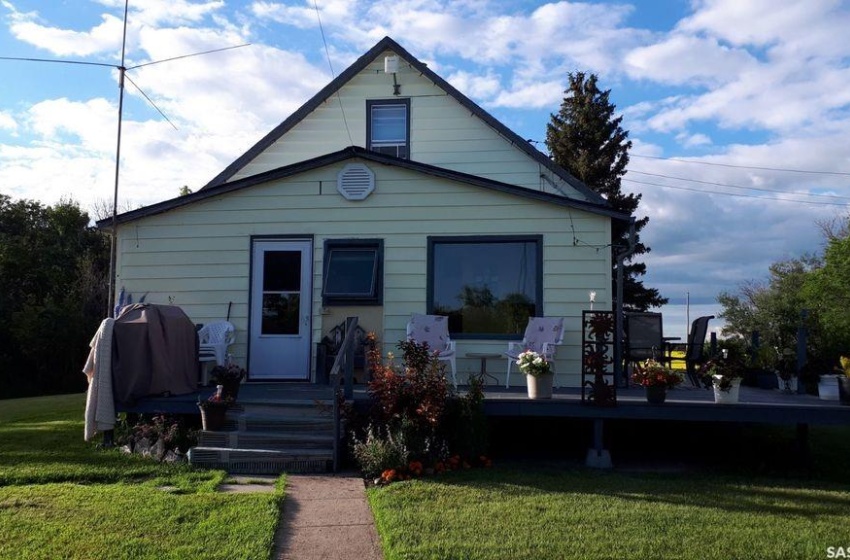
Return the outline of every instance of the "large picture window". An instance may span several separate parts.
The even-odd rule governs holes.
[[[378,305],[382,304],[383,241],[378,239],[353,239],[351,240],[326,240],[324,246],[324,258],[323,305]]]
[[[529,316],[542,316],[542,236],[488,236],[484,237],[429,237],[428,242],[428,313],[449,316],[449,331],[454,338],[514,338],[524,332]]]
[[[367,149],[405,159],[409,158],[409,100],[403,99],[401,100],[383,100],[367,101]]]

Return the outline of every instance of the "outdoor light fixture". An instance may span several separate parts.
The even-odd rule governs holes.
[[[593,310],[593,306],[596,298],[596,292],[594,291],[590,291],[589,293],[590,307],[591,312]]]
[[[393,95],[400,95],[400,89],[401,85],[397,82],[396,74],[399,68],[399,57],[394,55],[387,55],[384,60],[384,73],[393,75]]]

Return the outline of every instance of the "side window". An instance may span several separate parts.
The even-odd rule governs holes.
[[[381,100],[367,101],[367,149],[381,153],[405,159],[409,159],[409,114],[410,104],[408,99],[402,100]]]
[[[383,239],[334,239],[324,241],[324,273],[322,293],[323,305],[381,305],[383,293]]]

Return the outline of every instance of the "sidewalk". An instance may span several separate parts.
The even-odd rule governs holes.
[[[288,475],[279,528],[276,537],[276,559],[281,560],[326,560],[345,559],[382,560],[382,555],[372,513],[367,503],[363,481],[359,476],[352,474],[331,475]]]

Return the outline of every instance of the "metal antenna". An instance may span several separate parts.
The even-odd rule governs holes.
[[[107,304],[109,317],[114,317],[115,313],[114,298],[116,286],[117,240],[117,219],[120,166],[120,156],[122,133],[124,81],[126,71],[125,62],[128,9],[129,0],[125,0],[125,8],[124,12],[121,62],[118,68],[119,74],[119,94],[116,147],[113,202],[111,222],[110,251],[109,279]]]
[[[107,67],[117,69],[119,74],[118,86],[119,90],[114,186],[111,225],[110,259],[107,310],[108,316],[113,317],[115,312],[114,301],[116,290],[117,240],[117,219],[122,131],[124,91],[125,79],[131,83],[157,112],[176,130],[177,128],[174,124],[142,89],[126,75],[127,71],[152,65],[186,58],[225,51],[249,46],[250,43],[227,47],[214,49],[202,52],[177,56],[166,59],[144,63],[129,68],[125,67],[126,44],[129,0],[125,0],[121,56],[120,65],[82,61],[62,60],[25,57],[10,57],[0,56],[0,60],[52,63],[71,64]]]

